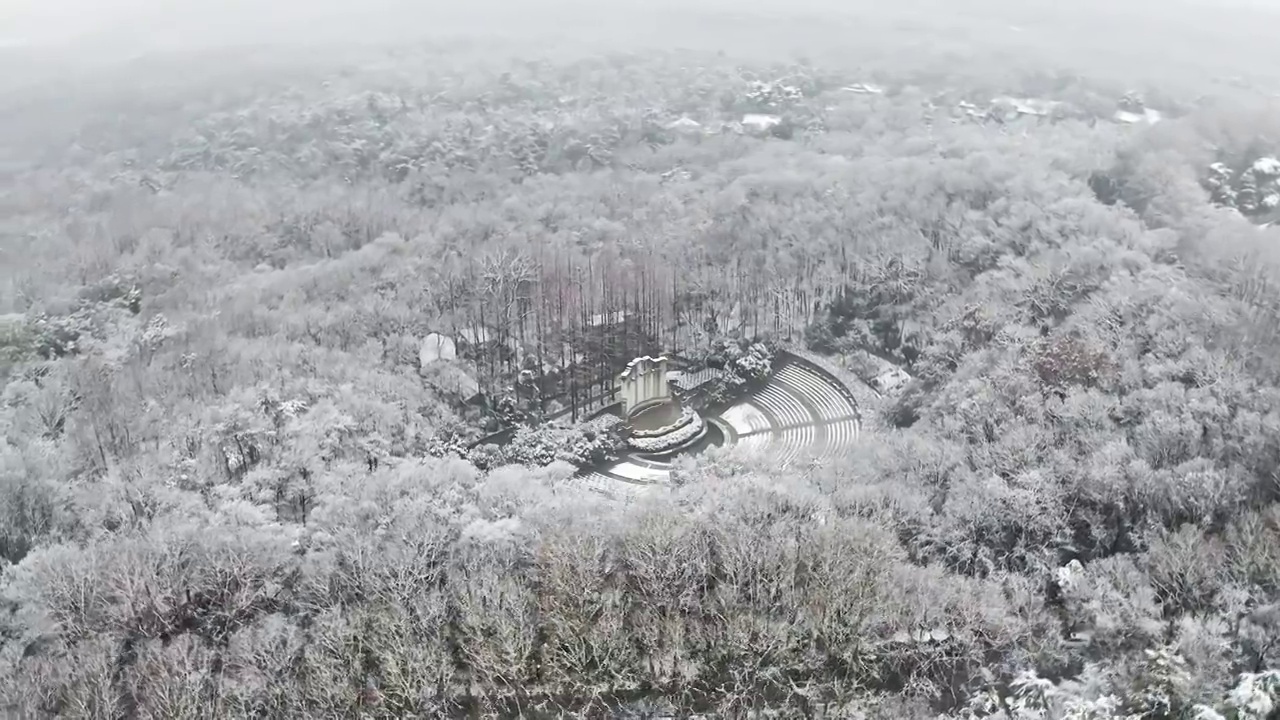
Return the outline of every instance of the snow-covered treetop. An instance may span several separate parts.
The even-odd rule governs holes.
[[[1280,159],[1273,157],[1263,157],[1256,160],[1253,164],[1251,169],[1257,175],[1272,177],[1280,177]]]

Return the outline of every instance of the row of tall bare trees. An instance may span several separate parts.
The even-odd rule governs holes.
[[[818,281],[817,275],[788,273],[742,256],[725,265],[696,250],[670,255],[648,247],[625,253],[613,250],[588,254],[546,248],[533,251],[505,249],[441,265],[433,282],[440,331],[460,340],[460,350],[475,364],[481,389],[490,395],[512,393],[519,384],[531,388],[541,402],[563,395],[573,404],[612,390],[612,376],[634,357],[665,352],[694,358],[724,336],[790,336],[801,332],[840,285]],[[832,293],[817,292],[816,287],[830,287]]]

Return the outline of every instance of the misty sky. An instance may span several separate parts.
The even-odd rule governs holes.
[[[0,0],[0,48],[25,45],[48,49],[69,62],[135,58],[152,51],[196,50],[246,44],[374,43],[415,39],[441,34],[489,35],[556,44],[547,38],[584,39],[610,47],[675,46],[781,56],[799,53],[821,60],[823,52],[857,54],[855,65],[876,54],[897,66],[925,55],[984,54],[1005,61],[1014,56],[1088,74],[1100,71],[1160,78],[1254,76],[1257,85],[1280,93],[1280,57],[1275,51],[1280,0],[877,0],[401,0]]]
[[[255,41],[274,35],[281,39],[296,39],[307,32],[330,32],[329,24],[388,25],[398,20],[429,22],[470,8],[486,10],[504,4],[496,0],[445,3],[438,0],[179,0],[1,0],[0,5],[0,37],[12,42],[47,43],[105,34],[166,46],[178,38],[165,38],[165,33],[223,38],[240,36]],[[891,4],[898,12],[929,11],[945,15],[986,14],[995,9],[1008,9],[1010,18],[1035,16],[1035,7],[1079,8],[1086,14],[1099,7],[1113,6],[1155,13],[1174,5],[1198,5],[1209,8],[1233,5],[1280,9],[1280,0],[1114,0],[1100,5],[1094,0],[1044,4],[1044,0],[908,0],[887,4],[856,0],[751,0],[690,0],[686,2],[618,0],[585,3],[580,0],[506,0],[507,10],[575,6],[579,9],[661,12],[670,7],[728,9],[767,12],[803,10],[842,13]]]

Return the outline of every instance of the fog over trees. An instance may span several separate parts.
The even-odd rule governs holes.
[[[1273,720],[1280,717],[1280,5],[1273,2],[1026,0],[533,2],[9,0],[0,17],[0,718],[780,718]],[[618,374],[641,355],[670,362],[673,391],[644,422],[618,408]]]

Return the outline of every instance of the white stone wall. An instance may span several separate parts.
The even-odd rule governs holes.
[[[632,361],[618,378],[620,393],[623,403],[623,414],[628,414],[637,406],[654,400],[670,398],[671,393],[667,376],[668,359],[664,357],[654,358],[646,356]]]

